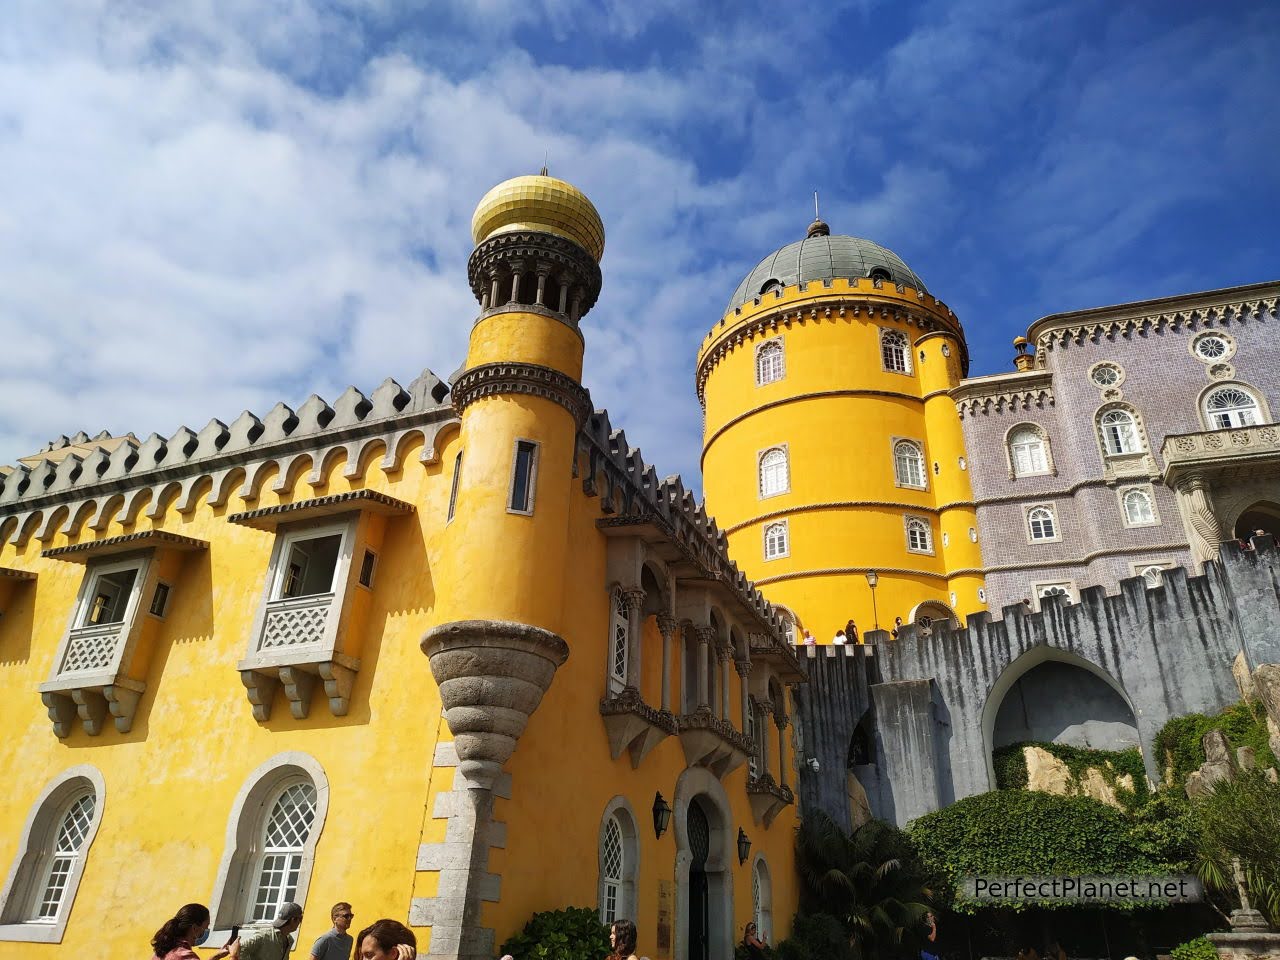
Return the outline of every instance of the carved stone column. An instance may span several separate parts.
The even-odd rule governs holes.
[[[644,590],[639,588],[627,588],[622,591],[622,597],[626,610],[628,626],[628,653],[626,685],[639,691],[641,682],[641,666],[643,607],[646,595]]]
[[[786,775],[787,763],[785,731],[789,723],[789,718],[778,706],[774,711],[774,722],[778,731],[778,767],[777,782],[780,787],[788,786]]]
[[[769,738],[767,734],[767,729],[760,729],[758,738],[760,749],[760,775],[763,776],[769,772],[771,751],[769,745]],[[761,725],[766,724],[773,713],[773,705],[771,701],[765,700],[759,704],[764,715],[761,719]]]
[[[741,732],[746,736],[750,728],[750,715],[749,678],[752,667],[750,661],[738,659],[734,661],[734,667],[740,679],[741,719]]]
[[[676,618],[668,614],[659,614],[656,619],[658,628],[662,637],[662,670],[661,693],[661,710],[671,712],[671,695],[672,643],[677,624]]]
[[[727,643],[716,647],[716,655],[720,665],[720,681],[719,686],[720,692],[718,717],[728,723],[729,711],[730,669],[730,663],[732,659],[732,649]]]
[[[697,707],[710,709],[709,682],[709,659],[715,636],[714,628],[707,626],[694,626],[695,639],[698,645],[697,656]]]
[[[541,628],[508,621],[468,620],[437,625],[427,632],[420,643],[439,687],[447,722],[453,734],[459,762],[458,770],[472,789],[490,790],[559,668],[568,657],[569,647],[561,637]]]
[[[1180,510],[1183,514],[1190,537],[1193,555],[1198,565],[1217,558],[1222,540],[1222,535],[1206,481],[1201,477],[1191,476],[1179,481],[1176,488]]]

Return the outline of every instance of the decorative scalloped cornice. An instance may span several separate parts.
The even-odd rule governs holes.
[[[589,393],[573,378],[551,367],[529,363],[501,362],[483,364],[467,369],[453,383],[453,404],[459,415],[471,404],[485,397],[512,394],[535,396],[550,400],[562,406],[572,415],[578,428],[585,422],[592,409]]]
[[[961,418],[980,409],[986,414],[994,405],[996,412],[1023,410],[1053,406],[1055,402],[1051,372],[1043,370],[1034,370],[1025,372],[1021,371],[964,380],[950,392]]]
[[[1027,339],[1035,343],[1037,352],[1105,336],[1123,335],[1142,329],[1154,331],[1165,328],[1194,330],[1198,327],[1275,318],[1280,307],[1280,282],[1264,283],[1048,316],[1036,321],[1028,330]]]

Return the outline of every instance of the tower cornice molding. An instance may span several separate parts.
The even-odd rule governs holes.
[[[576,427],[582,428],[592,410],[589,393],[577,381],[560,371],[542,365],[513,362],[480,364],[463,372],[453,384],[452,397],[455,410],[461,416],[464,410],[474,402],[486,397],[508,394],[536,396],[555,402],[565,408],[573,416]]]

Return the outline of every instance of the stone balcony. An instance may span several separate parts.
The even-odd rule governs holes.
[[[118,667],[123,657],[128,628],[124,621],[71,629],[65,642],[63,655],[52,678],[39,686],[41,697],[58,737],[67,737],[77,716],[88,734],[95,736],[102,731],[108,712],[113,717],[116,727],[122,732],[129,732],[139,698],[146,685],[122,676]]]
[[[617,694],[602,701],[599,708],[608,734],[612,759],[617,759],[624,750],[629,750],[633,769],[638,767],[647,753],[663,739],[678,732],[677,718],[668,711],[657,709],[645,703],[635,687],[626,687]]]
[[[794,794],[788,786],[778,784],[771,774],[767,773],[760,776],[749,776],[747,782],[747,791],[754,819],[757,824],[763,824],[766,828],[770,826],[776,816],[786,805],[794,803]]]
[[[693,713],[677,717],[678,734],[685,753],[688,766],[703,766],[709,769],[720,779],[747,761],[753,748],[749,739],[734,728],[726,721],[714,716],[708,707],[703,706]]]
[[[1280,424],[1263,424],[1245,427],[1166,436],[1161,449],[1161,457],[1166,465],[1164,481],[1173,487],[1186,476],[1199,475],[1219,479],[1250,475],[1259,464],[1280,465]]]

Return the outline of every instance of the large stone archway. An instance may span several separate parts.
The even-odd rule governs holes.
[[[720,781],[706,768],[694,767],[686,770],[677,781],[672,816],[676,841],[676,873],[674,960],[699,960],[691,952],[690,931],[694,923],[690,909],[695,853],[689,828],[691,807],[697,805],[696,818],[705,817],[709,831],[705,860],[700,865],[705,876],[707,917],[707,957],[713,959],[733,956],[734,944],[733,888],[733,859],[736,849],[728,798]]]

